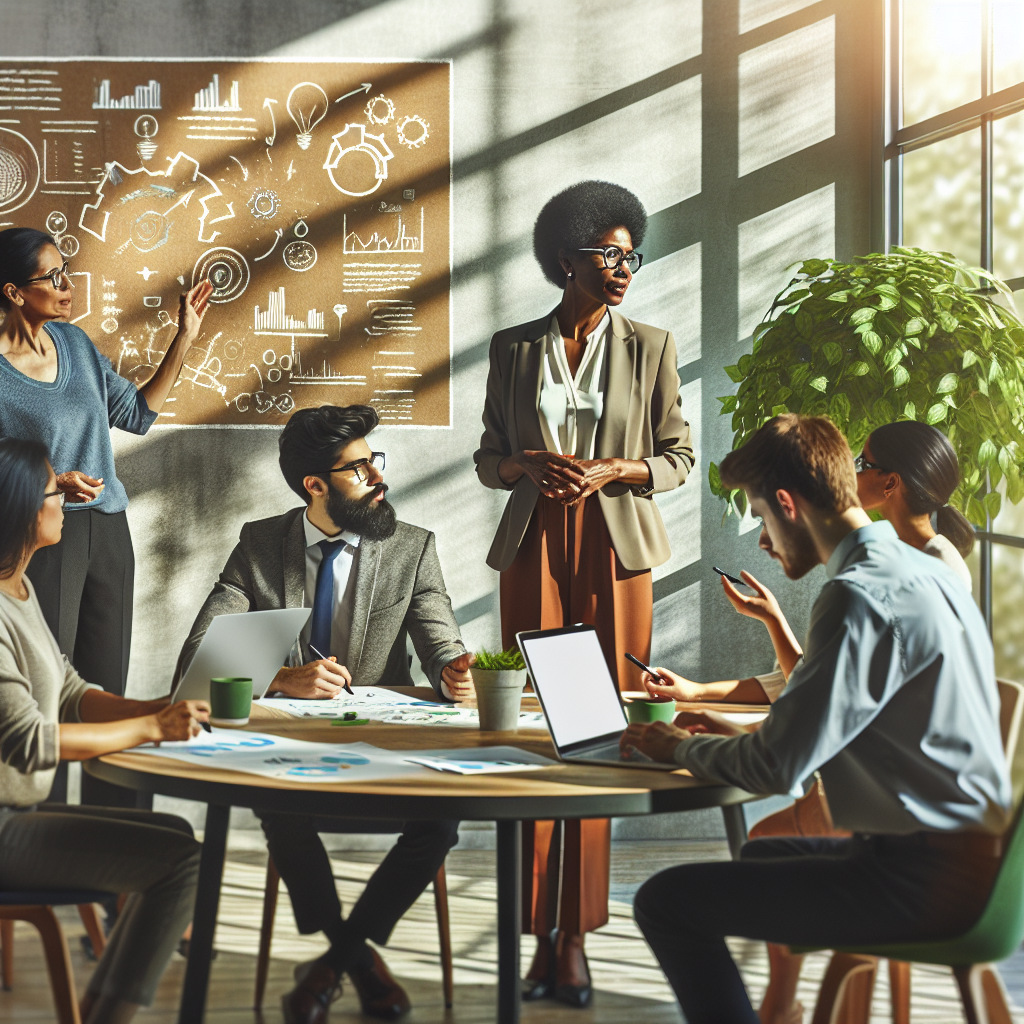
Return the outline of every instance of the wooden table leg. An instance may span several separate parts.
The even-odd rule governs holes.
[[[747,839],[747,828],[742,804],[731,804],[733,805],[722,806],[721,810],[725,826],[730,853],[733,860],[738,859],[740,850]]]
[[[498,978],[498,995],[497,1018],[498,1024],[519,1024],[520,1010],[521,856],[521,821],[497,821],[497,826]]]
[[[200,1024],[204,1019],[213,943],[217,917],[230,814],[230,806],[208,804],[207,809],[191,938],[179,1013],[179,1024]]]

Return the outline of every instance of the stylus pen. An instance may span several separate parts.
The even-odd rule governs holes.
[[[656,678],[661,678],[660,674],[631,654],[626,651],[625,657],[631,662],[638,667]]]
[[[310,649],[316,656],[322,660],[330,660],[319,651],[310,643],[308,645]],[[344,684],[344,688],[350,695],[354,695],[354,691],[352,689],[350,684],[346,681]]]
[[[212,733],[212,729],[208,721],[200,721],[199,723],[204,730],[208,733]]]

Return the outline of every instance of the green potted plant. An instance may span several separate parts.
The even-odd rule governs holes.
[[[525,661],[517,647],[504,651],[492,651],[481,649],[475,653],[474,662],[470,669],[476,691],[480,728],[485,731],[509,731],[517,728],[520,711],[521,698],[527,675]]]
[[[956,450],[961,465],[961,484],[950,501],[978,526],[998,514],[1001,496],[995,489],[1004,478],[1006,496],[1014,505],[1024,497],[1024,325],[1013,310],[1011,296],[1004,283],[983,270],[968,267],[950,254],[896,247],[891,253],[866,255],[848,263],[822,259],[805,260],[752,335],[752,351],[724,369],[739,386],[735,394],[720,397],[722,414],[732,414],[733,448],[741,446],[767,419],[785,412],[830,416],[857,452],[874,427],[901,419],[921,420],[944,430]],[[708,467],[711,491],[729,502],[729,510],[744,511],[745,495],[722,487],[717,465]],[[1002,295],[1007,307],[994,301]]]

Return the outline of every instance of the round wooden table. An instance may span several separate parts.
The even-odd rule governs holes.
[[[753,796],[734,787],[700,783],[685,773],[563,764],[529,772],[471,777],[434,773],[420,777],[342,785],[271,779],[125,751],[85,763],[85,771],[105,781],[143,793],[180,797],[208,805],[191,942],[179,1013],[179,1024],[196,1024],[203,1020],[231,806],[260,810],[358,818],[412,820],[493,820],[497,830],[498,972],[497,1020],[502,1024],[517,1024],[520,1010],[520,913],[521,821],[526,820],[598,818],[642,815],[716,807],[736,807]],[[554,758],[555,752],[546,733],[536,730],[492,734],[455,727],[370,724],[343,730],[318,720],[254,716],[247,729],[320,742],[362,741],[387,749],[446,749],[511,744]]]

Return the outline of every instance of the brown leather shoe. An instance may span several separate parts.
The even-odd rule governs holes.
[[[333,970],[320,960],[298,965],[294,973],[298,983],[294,989],[281,998],[285,1024],[324,1024],[327,1020],[330,1003],[340,995],[341,982]]]
[[[376,951],[372,950],[373,963],[371,967],[352,967],[347,972],[359,997],[363,1013],[380,1019],[389,1020],[396,1019],[409,1011],[411,1006],[408,996],[402,987],[391,975],[383,961]]]

